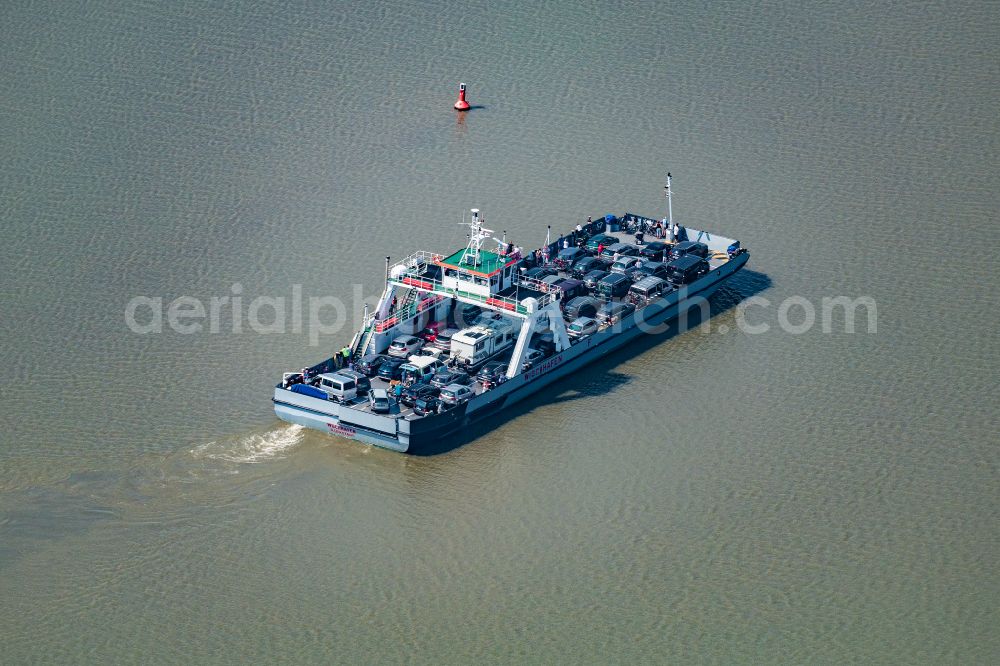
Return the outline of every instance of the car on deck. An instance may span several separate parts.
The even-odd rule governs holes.
[[[670,259],[678,259],[686,255],[692,255],[707,259],[708,253],[708,248],[706,244],[694,241],[686,241],[674,245],[670,252]]]
[[[429,344],[432,347],[446,353],[450,352],[450,345],[452,336],[460,331],[459,329],[452,327],[447,327],[437,331],[435,340]]]
[[[450,385],[455,384],[467,385],[471,384],[473,380],[471,376],[465,372],[460,370],[445,370],[433,376],[430,383],[433,387],[444,388]]]
[[[394,357],[387,357],[380,365],[377,373],[379,377],[387,381],[400,380],[402,372],[401,368],[407,361],[407,359]]]
[[[529,348],[525,350],[524,357],[522,361],[522,371],[528,370],[537,363],[545,358],[545,354],[541,351],[536,349]]]
[[[568,335],[573,338],[580,338],[597,332],[598,328],[598,322],[594,319],[590,317],[580,317],[573,321],[567,328]]]
[[[599,300],[590,296],[579,296],[568,301],[564,308],[565,317],[571,321],[580,317],[594,317],[601,304]]]
[[[506,372],[508,364],[502,361],[489,361],[479,371],[476,376],[476,380],[482,383],[496,383],[501,375]]]
[[[646,261],[624,274],[634,282],[646,277],[657,277],[666,279],[668,272],[665,264],[661,262],[651,261]]]
[[[634,312],[636,308],[635,304],[627,301],[612,301],[604,304],[597,314],[597,320],[603,324],[612,324],[624,317]]]
[[[608,270],[609,264],[606,260],[592,256],[588,256],[576,262],[569,271],[572,277],[578,279],[582,279],[585,275],[591,271],[599,269],[604,270]]]
[[[375,376],[377,373],[380,366],[387,357],[382,355],[374,354],[369,354],[362,357],[356,366],[360,372],[369,377]]]
[[[394,339],[388,349],[388,355],[395,357],[406,358],[416,353],[423,346],[424,342],[420,339],[411,335],[404,335]]]
[[[589,238],[586,244],[586,248],[594,252],[597,252],[599,246],[604,246],[605,248],[616,243],[620,242],[620,238],[610,235],[601,233],[603,234],[598,234]]]
[[[346,369],[342,369],[337,372],[337,374],[354,379],[356,383],[358,393],[363,395],[371,388],[371,384],[369,378],[361,372],[354,370]]]
[[[368,392],[369,406],[373,412],[382,413],[388,413],[391,408],[390,398],[386,389],[377,388],[372,389]]]
[[[436,396],[427,396],[425,397],[420,397],[416,399],[412,408],[414,413],[419,416],[423,416],[436,413],[439,411],[439,406],[441,403],[440,398]]]
[[[440,393],[440,389],[429,384],[420,383],[409,386],[403,389],[399,399],[400,403],[408,407],[413,407],[417,399],[431,397],[435,397]]]
[[[440,400],[447,405],[452,406],[457,406],[469,401],[476,394],[470,387],[459,384],[452,384],[441,390],[440,396]]]
[[[659,241],[654,241],[648,243],[641,247],[639,254],[645,259],[651,261],[662,261],[666,253],[669,252],[671,245],[667,243]]]
[[[601,269],[596,269],[587,273],[583,278],[583,283],[588,289],[595,290],[601,280],[610,275],[609,271]]]

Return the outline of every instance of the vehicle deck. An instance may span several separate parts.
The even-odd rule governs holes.
[[[717,236],[713,238],[708,237],[703,240],[699,234],[698,239],[710,246],[708,260],[711,271],[719,268],[730,260],[729,254],[721,249],[732,243],[732,239]],[[504,296],[518,300],[530,297],[541,298],[547,296],[547,286],[536,281],[526,280],[519,285],[510,287],[499,293]],[[411,409],[393,399],[388,416],[397,418],[412,419],[421,418]],[[366,395],[360,395],[355,399],[342,404],[350,409],[374,414]],[[371,387],[385,389],[392,396],[394,383],[376,376],[370,378]],[[468,385],[478,396],[486,391],[479,381],[475,380]],[[556,270],[557,274],[562,277],[571,277],[570,272],[563,270]],[[616,302],[627,301],[629,296],[621,296],[610,299]],[[661,239],[647,238],[646,242],[653,242]],[[640,309],[644,306],[639,304]],[[608,325],[604,324],[601,329]],[[548,267],[555,269],[552,265]]]
[[[420,418],[411,408],[392,400],[389,415],[405,419]],[[349,402],[344,405],[362,412],[374,413],[366,396],[359,396],[354,400]],[[724,252],[715,251],[710,253],[708,260],[711,268],[715,269],[724,264],[730,259]],[[369,378],[373,389],[379,388],[386,389],[392,397],[394,383],[377,376]],[[469,386],[478,395],[482,394],[485,390],[480,382],[474,380]],[[522,287],[519,290],[519,296],[522,298],[542,293]],[[617,302],[629,300],[626,296],[611,299]],[[569,277],[569,272],[559,270],[558,274],[563,277]],[[515,294],[515,288],[510,289],[511,295]]]

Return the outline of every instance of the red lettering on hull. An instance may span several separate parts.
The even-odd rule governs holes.
[[[356,431],[352,428],[333,423],[328,423],[328,430],[333,434],[334,434],[350,438],[356,437]]]
[[[561,354],[548,359],[547,359],[524,373],[525,381],[526,382],[530,381],[551,369],[559,365],[563,362],[563,358]]]

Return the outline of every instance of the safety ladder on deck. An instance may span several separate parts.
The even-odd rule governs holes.
[[[414,314],[413,310],[415,309],[413,306],[417,297],[417,289],[409,289],[402,302],[398,304],[396,311],[397,315],[400,320],[406,320]]]
[[[364,331],[357,346],[353,351],[353,355],[356,357],[361,357],[365,355],[368,346],[374,334],[374,325],[369,325]]]

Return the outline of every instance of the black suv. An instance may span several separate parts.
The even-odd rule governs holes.
[[[596,290],[599,282],[611,273],[606,270],[596,269],[587,273],[583,278],[584,285],[589,289]]]
[[[710,269],[708,261],[695,255],[687,255],[673,261],[667,265],[667,279],[674,284],[679,286],[693,282],[708,273]]]
[[[671,249],[670,256],[671,259],[678,259],[686,255],[692,255],[703,258],[707,258],[708,254],[708,247],[703,243],[692,241],[686,241],[677,244]]]
[[[671,246],[667,243],[655,241],[646,244],[639,251],[640,256],[648,260],[657,262],[662,261],[666,253],[669,252]]]
[[[645,261],[637,267],[625,273],[628,277],[634,281],[638,281],[644,277],[652,276],[667,279],[668,274],[666,264],[655,261]]]
[[[435,397],[440,393],[440,388],[432,386],[428,384],[418,383],[403,389],[400,398],[400,402],[404,405],[410,407],[414,407],[417,400],[431,397]]]
[[[448,370],[433,374],[431,381],[431,385],[439,388],[443,388],[449,385],[454,384],[468,385],[472,383],[472,377],[464,371],[458,370]]]
[[[381,365],[384,361],[386,356],[370,354],[361,358],[357,366],[359,371],[367,377],[371,377],[376,375]]]
[[[420,416],[424,416],[428,414],[433,414],[439,412],[440,401],[438,397],[434,396],[428,396],[426,397],[421,397],[416,399],[413,406],[414,413]]]
[[[476,379],[482,383],[490,382],[495,383],[505,372],[507,367],[507,363],[500,361],[489,361],[478,372]]]

